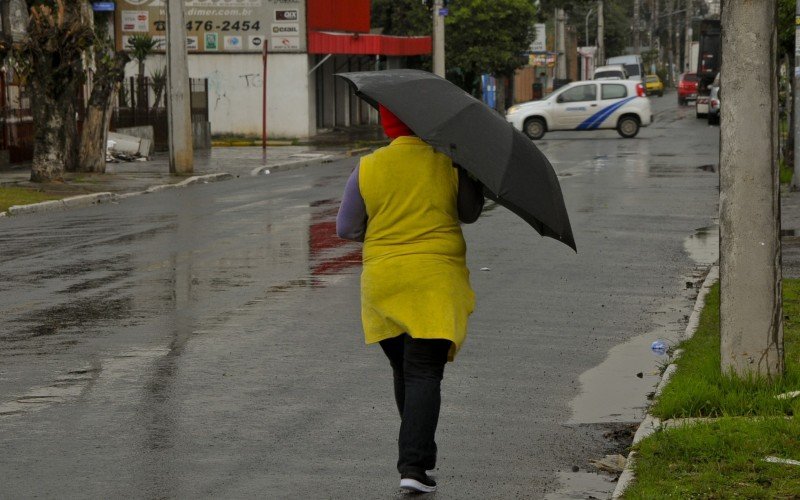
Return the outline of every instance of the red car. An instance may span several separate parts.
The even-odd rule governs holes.
[[[696,73],[684,73],[680,75],[678,85],[678,104],[681,105],[685,104],[687,100],[696,100],[698,93],[698,83],[699,79]]]

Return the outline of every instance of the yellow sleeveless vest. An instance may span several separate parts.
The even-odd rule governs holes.
[[[361,283],[362,319],[367,344],[406,333],[415,338],[448,339],[454,343],[449,355],[451,361],[465,339],[468,317],[474,307],[474,294],[469,284],[469,273],[465,260],[466,247],[458,220],[457,207],[458,174],[450,159],[416,137],[404,136],[396,139],[388,146],[362,158],[359,169],[359,189],[365,202],[368,218],[363,253],[363,269]]]

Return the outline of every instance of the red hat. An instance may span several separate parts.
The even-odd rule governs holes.
[[[400,136],[407,136],[414,135],[413,131],[395,115],[385,107],[379,104],[379,110],[381,118],[381,123],[386,135],[390,138],[394,139]]]

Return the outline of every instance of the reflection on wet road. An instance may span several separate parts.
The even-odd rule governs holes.
[[[378,348],[364,348],[359,315],[360,245],[336,238],[334,221],[344,183],[356,159],[131,198],[114,205],[0,220],[0,484],[8,497],[72,497],[381,498],[397,496],[394,454],[398,421],[392,398],[390,370]],[[550,134],[540,144],[560,176],[580,254],[539,236],[509,212],[490,203],[480,221],[464,228],[477,303],[464,349],[446,371],[440,435],[439,498],[568,496],[559,482],[601,493],[613,483],[597,483],[588,462],[620,447],[603,436],[621,433],[642,414],[656,361],[649,351],[648,335],[675,335],[692,298],[685,285],[713,255],[717,185],[716,172],[701,166],[716,164],[716,131],[667,107],[666,98],[658,104],[657,122],[629,141],[611,132]]]

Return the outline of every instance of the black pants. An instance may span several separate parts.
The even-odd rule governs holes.
[[[402,420],[399,435],[398,445],[399,449],[398,470],[401,474],[408,471],[423,471],[435,468],[437,448],[435,441],[435,433],[438,422],[441,401],[440,386],[451,343],[449,340],[431,339],[415,339],[406,334],[381,341],[380,345],[389,359],[393,371],[395,400]]]

